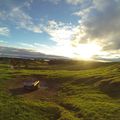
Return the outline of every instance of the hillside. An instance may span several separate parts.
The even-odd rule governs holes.
[[[81,67],[80,63],[75,64],[57,65],[39,64],[39,69],[27,69],[23,68],[19,69],[11,69],[9,63],[1,63],[0,66],[0,120],[58,120],[120,120],[120,63],[110,63],[100,64],[96,66],[88,65],[87,62]],[[41,81],[41,86],[39,90],[33,91],[24,91],[22,87],[24,81],[31,79],[37,79]]]

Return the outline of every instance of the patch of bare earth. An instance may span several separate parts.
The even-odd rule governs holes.
[[[7,86],[7,90],[9,90],[11,94],[17,96],[21,96],[28,99],[44,100],[47,101],[54,101],[54,99],[57,95],[57,88],[56,86],[58,85],[53,85],[48,82],[47,81],[45,77],[46,76],[39,76],[41,75],[37,76],[32,75],[30,76],[18,76],[15,78],[13,78]],[[40,85],[39,89],[35,90],[28,90],[24,89],[23,85],[25,81],[29,81],[27,80],[38,80],[40,81]]]

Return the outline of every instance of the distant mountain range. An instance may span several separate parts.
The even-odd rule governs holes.
[[[15,58],[22,58],[31,59],[35,58],[40,59],[69,59],[67,57],[59,56],[52,55],[48,55],[43,53],[31,51],[26,49],[19,49],[10,47],[6,47],[0,46],[0,57],[4,57]]]

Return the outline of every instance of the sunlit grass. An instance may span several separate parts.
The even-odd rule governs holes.
[[[0,120],[17,120],[27,120],[32,118],[32,120],[85,120],[119,120],[120,116],[120,91],[120,72],[119,63],[111,63],[111,64],[100,66],[101,67],[92,68],[81,70],[81,66],[73,65],[68,65],[68,69],[67,67],[66,69],[67,65],[49,66],[48,64],[48,68],[47,70],[47,65],[45,65],[45,69],[41,70],[34,70],[24,69],[16,70],[10,69],[9,65],[3,64],[0,65]],[[57,92],[57,96],[53,96],[55,100],[47,102],[47,101],[36,100],[27,98],[24,98],[24,96],[15,96],[11,95],[9,91],[7,90],[7,86],[11,84],[13,80],[16,76],[22,76],[24,75],[30,76],[33,75],[44,75],[44,80],[45,78],[46,82],[51,83],[58,86]]]

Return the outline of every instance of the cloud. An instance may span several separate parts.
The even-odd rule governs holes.
[[[45,55],[41,53],[37,53],[28,49],[21,49],[9,47],[0,46],[0,56],[5,57],[16,57],[21,58],[19,57],[24,58],[38,58],[42,57],[42,59]]]
[[[9,35],[10,31],[7,27],[0,27],[0,35],[7,36]]]
[[[18,28],[22,28],[33,32],[36,33],[41,33],[42,32],[39,25],[36,25],[33,21],[32,17],[31,17],[21,10],[20,8],[16,7],[17,8],[13,8],[9,15],[7,16],[9,16],[11,21],[15,23],[16,23],[16,24]]]
[[[67,3],[75,5],[81,4],[81,3],[85,1],[83,0],[65,0]]]
[[[21,6],[21,4],[18,6],[14,5],[14,4],[10,6],[9,5],[5,5],[8,6],[8,9],[4,10],[1,10],[0,15],[0,19],[6,21],[4,20],[9,21],[13,24],[17,26],[16,28],[20,28],[36,33],[40,33],[42,32],[39,24],[35,23],[34,19],[28,14],[23,10],[23,9],[27,7],[28,8],[30,8],[30,6],[33,1],[34,0],[29,0],[25,1]],[[7,4],[6,2],[5,4]]]
[[[4,40],[0,40],[0,45],[1,43],[4,44],[8,43],[8,42]]]
[[[49,48],[46,48],[47,52],[50,54],[65,56],[70,57],[74,57],[74,47],[72,45],[71,40],[75,31],[77,30],[76,26],[72,25],[73,24],[68,24],[61,22],[57,22],[53,20],[49,20],[51,21],[48,21],[48,25],[44,27],[44,31],[50,36],[51,40],[55,42],[56,43],[52,46],[49,46]]]
[[[8,44],[8,42],[4,40],[0,40],[0,46],[3,46]]]
[[[116,52],[113,52],[114,56],[118,52],[119,55],[120,53],[120,31],[120,1],[118,0],[92,0],[92,2],[91,6],[88,7],[90,8],[85,8],[75,12],[74,14],[80,16],[79,25],[78,29],[73,38],[73,43],[76,43],[76,45],[82,43],[86,43],[94,41],[101,45],[103,47],[103,51],[109,52],[112,51],[116,51]]]
[[[7,18],[6,13],[5,11],[0,11],[0,20],[5,20]]]
[[[73,15],[80,16],[83,18],[84,15],[89,13],[90,11],[93,7],[94,6],[90,6],[88,7],[78,11],[74,12]]]
[[[76,26],[58,21],[52,20],[48,21],[48,24],[41,27],[39,24],[35,23],[34,19],[28,14],[23,10],[24,6],[28,6],[29,9],[32,1],[28,1],[24,3],[21,7],[13,7],[10,11],[10,12],[1,11],[0,14],[0,18],[4,20],[9,18],[9,22],[10,21],[16,25],[17,25],[17,28],[21,28],[30,31],[37,33],[41,33],[43,31],[47,33],[51,39],[51,40],[55,42],[55,46],[50,47],[45,45],[41,45],[37,43],[33,45],[29,45],[27,46],[32,47],[39,50],[39,46],[41,47],[43,51],[54,53],[63,54],[66,47],[70,52],[71,53],[73,53],[75,47],[79,46],[79,44],[88,43],[94,42],[101,46],[102,46],[102,52],[98,55],[99,57],[97,58],[111,56],[112,58],[119,55],[120,53],[120,6],[120,2],[119,0],[64,0],[66,3],[74,5],[78,5],[80,6],[79,10],[78,10],[72,14],[75,15],[79,16],[79,21],[77,25]],[[62,1],[60,0],[42,0],[52,2],[56,4],[57,4]],[[88,1],[88,3],[84,2]]]
[[[78,16],[80,17],[78,25],[75,26],[61,22],[53,20],[48,21],[48,22],[47,26],[43,26],[43,29],[50,37],[56,44],[55,46],[52,46],[52,49],[47,46],[45,46],[41,49],[46,50],[43,48],[46,48],[48,52],[51,51],[55,53],[57,52],[58,54],[62,54],[64,53],[60,51],[64,49],[64,48],[71,49],[69,53],[73,53],[73,48],[78,46],[77,45],[85,43],[89,43],[94,42],[101,46],[103,50],[100,56],[107,56],[112,54],[106,54],[104,55],[105,52],[114,54],[114,56],[120,54],[120,32],[119,34],[120,28],[120,6],[119,8],[120,2],[117,0],[86,0],[90,2],[89,6],[83,5],[86,4],[83,0],[64,0],[69,4],[77,5],[80,4],[85,7],[80,8],[80,10],[73,13],[73,14]],[[41,31],[40,26],[35,24],[33,21],[33,19],[20,8],[14,8],[9,15],[11,20],[15,22],[18,27],[21,28],[38,33],[42,32]],[[61,1],[57,0],[57,1],[50,0],[50,2],[54,2],[58,3]],[[38,48],[35,45],[36,49]],[[59,48],[60,50],[57,49]]]
[[[53,20],[49,21],[48,20],[48,25],[44,28],[45,32],[52,38],[50,39],[54,41],[58,44],[62,44],[60,45],[69,44],[67,43],[71,41],[68,41],[71,39],[73,32],[73,26],[72,26],[69,24],[65,25],[67,24],[61,22],[57,22]]]
[[[43,0],[41,1],[50,2],[54,4],[58,4],[62,1],[66,2],[68,4],[77,5],[81,4],[86,0]]]
[[[26,0],[22,6],[20,7],[28,7],[26,8],[30,9],[31,5],[33,2],[33,0]]]
[[[51,55],[58,55],[62,56],[71,57],[74,55],[73,52],[73,47],[68,44],[61,45],[59,44],[53,45],[49,45],[38,43],[31,43],[33,44],[27,43],[19,43],[18,45],[20,49],[22,49],[26,48],[30,50],[34,50],[35,52],[39,52]]]
[[[93,57],[95,60],[108,61],[114,61],[115,62],[120,61],[120,50],[116,51],[112,51],[106,52],[105,51],[101,54],[93,56]]]

